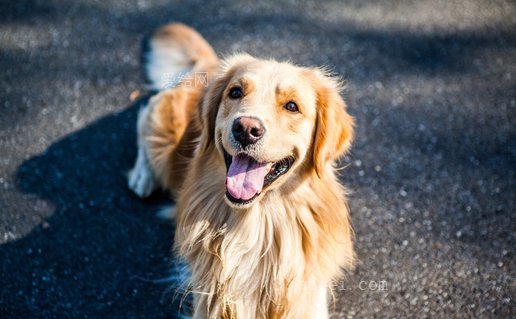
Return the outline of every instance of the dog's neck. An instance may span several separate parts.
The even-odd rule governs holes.
[[[267,192],[262,198],[247,209],[236,209],[229,206],[224,199],[225,188],[223,183],[225,172],[220,170],[216,162],[203,161],[203,170],[193,170],[199,175],[187,177],[184,194],[190,198],[180,200],[187,205],[179,208],[179,215],[176,241],[180,253],[190,264],[194,292],[200,293],[213,308],[210,312],[216,312],[228,307],[235,310],[242,317],[254,318],[259,313],[279,313],[296,311],[288,308],[288,300],[309,290],[316,290],[338,275],[340,266],[352,261],[352,256],[344,256],[340,253],[336,254],[332,247],[340,247],[334,243],[340,241],[341,252],[347,251],[344,246],[351,245],[350,230],[347,221],[347,207],[340,194],[332,194],[326,183],[336,183],[336,180],[321,181],[315,174],[307,178],[303,183],[286,193],[279,189]],[[311,193],[313,189],[321,189],[320,194]],[[320,270],[309,274],[305,269]],[[339,260],[329,260],[334,256],[339,256]]]

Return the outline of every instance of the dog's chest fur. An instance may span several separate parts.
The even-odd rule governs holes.
[[[271,192],[260,202],[245,211],[235,210],[228,207],[220,193],[220,186],[205,179],[205,183],[198,183],[196,191],[186,206],[182,208],[184,217],[179,223],[177,239],[180,243],[180,252],[189,263],[191,268],[193,289],[197,298],[203,299],[197,305],[204,305],[205,309],[196,309],[196,314],[201,313],[208,317],[218,317],[222,316],[244,318],[302,318],[307,309],[302,309],[301,304],[310,307],[321,290],[339,270],[339,261],[332,261],[328,270],[319,261],[328,261],[335,252],[324,248],[335,246],[323,244],[327,238],[306,198],[314,195],[308,183],[302,185],[294,192],[288,195]],[[288,307],[296,299],[296,308]]]

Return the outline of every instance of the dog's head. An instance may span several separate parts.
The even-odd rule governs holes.
[[[201,137],[201,148],[206,149],[213,144],[219,156],[225,160],[227,172],[226,179],[226,197],[229,204],[236,207],[248,207],[269,191],[284,185],[294,177],[299,177],[307,172],[322,177],[340,155],[346,152],[350,145],[353,134],[353,119],[345,110],[345,104],[340,95],[341,83],[319,69],[303,68],[287,63],[256,59],[247,55],[237,55],[225,61],[220,75],[208,88],[201,110],[203,133]]]

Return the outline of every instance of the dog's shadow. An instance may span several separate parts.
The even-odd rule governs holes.
[[[173,227],[171,223],[159,220],[154,213],[168,200],[165,195],[156,195],[144,202],[137,198],[128,190],[125,174],[135,159],[136,151],[135,141],[136,137],[135,127],[138,105],[132,105],[123,111],[102,118],[84,128],[69,135],[51,145],[45,152],[24,162],[17,171],[17,186],[22,192],[34,195],[55,208],[50,217],[44,219],[23,238],[0,245],[0,258],[2,262],[1,297],[5,309],[0,309],[3,318],[66,317],[76,318],[83,317],[100,318],[110,316],[125,318],[169,318],[178,313],[177,304],[172,302],[174,293],[170,283],[157,281],[171,275]],[[28,214],[37,219],[37,215],[33,212]]]

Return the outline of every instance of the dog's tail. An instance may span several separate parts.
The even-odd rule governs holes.
[[[152,35],[143,41],[142,56],[142,62],[147,83],[147,89],[159,91],[174,87],[182,82],[191,81],[191,85],[200,84],[205,84],[209,75],[216,70],[218,63],[218,59],[213,49],[207,41],[197,32],[191,28],[183,24],[177,23],[173,23],[164,26],[155,31]]]

